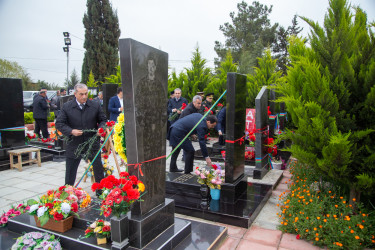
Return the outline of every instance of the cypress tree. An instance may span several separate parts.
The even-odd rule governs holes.
[[[279,100],[285,102],[289,114],[295,127],[294,132],[288,131],[281,137],[292,139],[293,143],[290,149],[297,158],[318,170],[324,176],[336,183],[342,184],[349,189],[351,198],[359,199],[361,193],[374,195],[375,179],[375,114],[374,110],[375,98],[375,38],[373,33],[367,25],[367,15],[358,7],[354,8],[354,16],[350,11],[351,7],[346,0],[329,0],[330,7],[324,21],[324,28],[311,20],[303,18],[311,27],[312,31],[309,36],[311,48],[307,48],[302,40],[297,38],[291,39],[289,50],[292,66],[288,69],[287,82],[279,84],[277,88],[284,96]]]
[[[82,82],[87,82],[91,70],[98,81],[100,85],[105,81],[105,77],[107,76],[116,74],[116,68],[119,62],[118,49],[118,42],[120,34],[117,12],[112,10],[112,6],[108,0],[87,0],[87,11],[84,15],[83,22],[85,29],[85,35],[84,48],[86,49],[82,68]]]

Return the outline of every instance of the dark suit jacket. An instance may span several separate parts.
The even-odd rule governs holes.
[[[121,105],[118,97],[117,95],[112,97],[111,97],[109,101],[108,108],[109,113],[110,111],[110,120],[113,121],[117,121],[117,118],[121,112],[120,110],[119,112],[119,108],[121,108]]]
[[[188,115],[195,113],[199,113],[200,110],[196,109],[194,105],[192,104],[194,103],[191,103],[187,105],[185,109],[184,109],[180,115],[179,119],[180,119]]]
[[[85,133],[81,136],[72,136],[71,131],[74,129],[84,130],[85,129],[97,129],[104,126],[107,120],[105,115],[101,108],[99,103],[88,99],[83,109],[81,110],[77,103],[76,98],[64,104],[57,118],[56,123],[56,128],[66,136],[71,136],[72,138],[72,142],[68,143],[66,149],[66,157],[71,158],[76,158],[74,152],[78,146],[80,144],[86,141],[93,136],[96,132],[89,133]],[[99,150],[99,136],[96,144],[95,145],[94,150]]]
[[[218,131],[221,130],[222,133],[225,133],[226,123],[226,107],[223,107],[219,112],[217,116],[218,120],[216,127],[217,132]]]
[[[169,137],[170,145],[175,148],[182,140],[198,122],[204,115],[197,113],[193,113],[178,120],[171,125]],[[206,147],[205,136],[208,130],[205,118],[199,124],[194,130],[191,134],[197,134],[199,139],[200,148],[204,157],[208,157],[208,153]]]
[[[40,95],[36,95],[36,96],[33,100],[33,118],[36,119],[47,119],[48,106],[46,98]]]

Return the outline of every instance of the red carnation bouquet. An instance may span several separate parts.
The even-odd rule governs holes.
[[[111,175],[103,179],[102,179],[100,183],[94,183],[91,188],[94,193],[97,190],[102,190],[102,195],[101,193],[100,199],[102,199],[101,209],[101,213],[106,217],[108,217],[112,214],[119,218],[122,214],[126,214],[130,208],[130,207],[135,201],[139,201],[141,196],[145,189],[144,185],[135,175],[130,175],[126,172],[120,172],[120,178],[118,179]]]
[[[179,116],[178,112],[177,111],[175,112],[170,114],[170,116],[168,120],[171,121],[172,121],[176,120]],[[186,107],[187,106],[186,103],[182,103],[182,104],[181,108],[177,109],[180,111],[183,111]]]

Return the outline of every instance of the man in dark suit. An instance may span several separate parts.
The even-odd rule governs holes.
[[[193,97],[193,99],[192,103],[188,104],[184,110],[182,112],[179,119],[183,118],[184,117],[193,113],[199,113],[200,109],[201,109],[202,99],[200,95],[197,95]]]
[[[172,114],[177,112],[178,116],[176,120],[169,122],[172,124],[176,121],[181,113],[181,111],[179,110],[182,106],[183,103],[188,104],[188,102],[185,98],[181,97],[181,89],[177,88],[174,91],[174,98],[170,99],[169,103],[168,101],[168,106],[167,113],[168,117]]]
[[[93,98],[93,100],[99,102],[102,107],[103,105],[103,92],[101,91],[99,92],[97,97]]]
[[[99,127],[103,127],[107,121],[104,113],[99,103],[88,99],[88,87],[84,84],[80,83],[75,85],[74,90],[75,99],[71,100],[64,104],[56,121],[56,128],[66,136],[72,137],[72,141],[66,145],[66,165],[65,184],[74,185],[78,167],[82,156],[76,156],[75,151],[80,144],[86,141],[93,136],[96,132],[83,132],[83,130],[92,129],[98,130]],[[93,167],[95,179],[96,182],[100,182],[104,175],[102,163],[100,157],[97,157],[93,163]],[[88,159],[92,160],[96,153],[100,149],[99,137],[98,137],[93,147],[93,151]]]
[[[40,95],[36,95],[33,100],[33,117],[35,121],[35,127],[34,132],[40,139],[41,137],[40,131],[41,129],[44,138],[49,138],[48,128],[47,127],[47,123],[48,111],[49,105],[47,101],[47,89],[41,88],[39,94]]]
[[[108,110],[110,113],[110,120],[116,122],[119,115],[123,110],[123,93],[122,88],[118,88],[117,91],[117,95],[110,98],[108,106]]]
[[[177,146],[183,139],[187,135],[203,116],[203,115],[198,113],[194,113],[178,120],[173,124],[171,125],[169,133],[169,140],[173,151]],[[199,139],[199,143],[202,153],[203,157],[205,157],[206,162],[208,166],[212,166],[211,160],[208,154],[205,141],[205,135],[207,134],[208,130],[213,128],[216,126],[217,120],[216,116],[209,115],[199,123],[192,133],[197,134]],[[170,172],[183,172],[177,168],[176,161],[180,152],[181,148],[184,150],[185,160],[185,175],[193,171],[194,157],[195,150],[190,140],[186,139],[176,151],[172,155],[170,165]]]

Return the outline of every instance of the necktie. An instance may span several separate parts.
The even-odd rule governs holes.
[[[84,104],[79,104],[79,105],[81,109],[82,110],[84,106]]]

